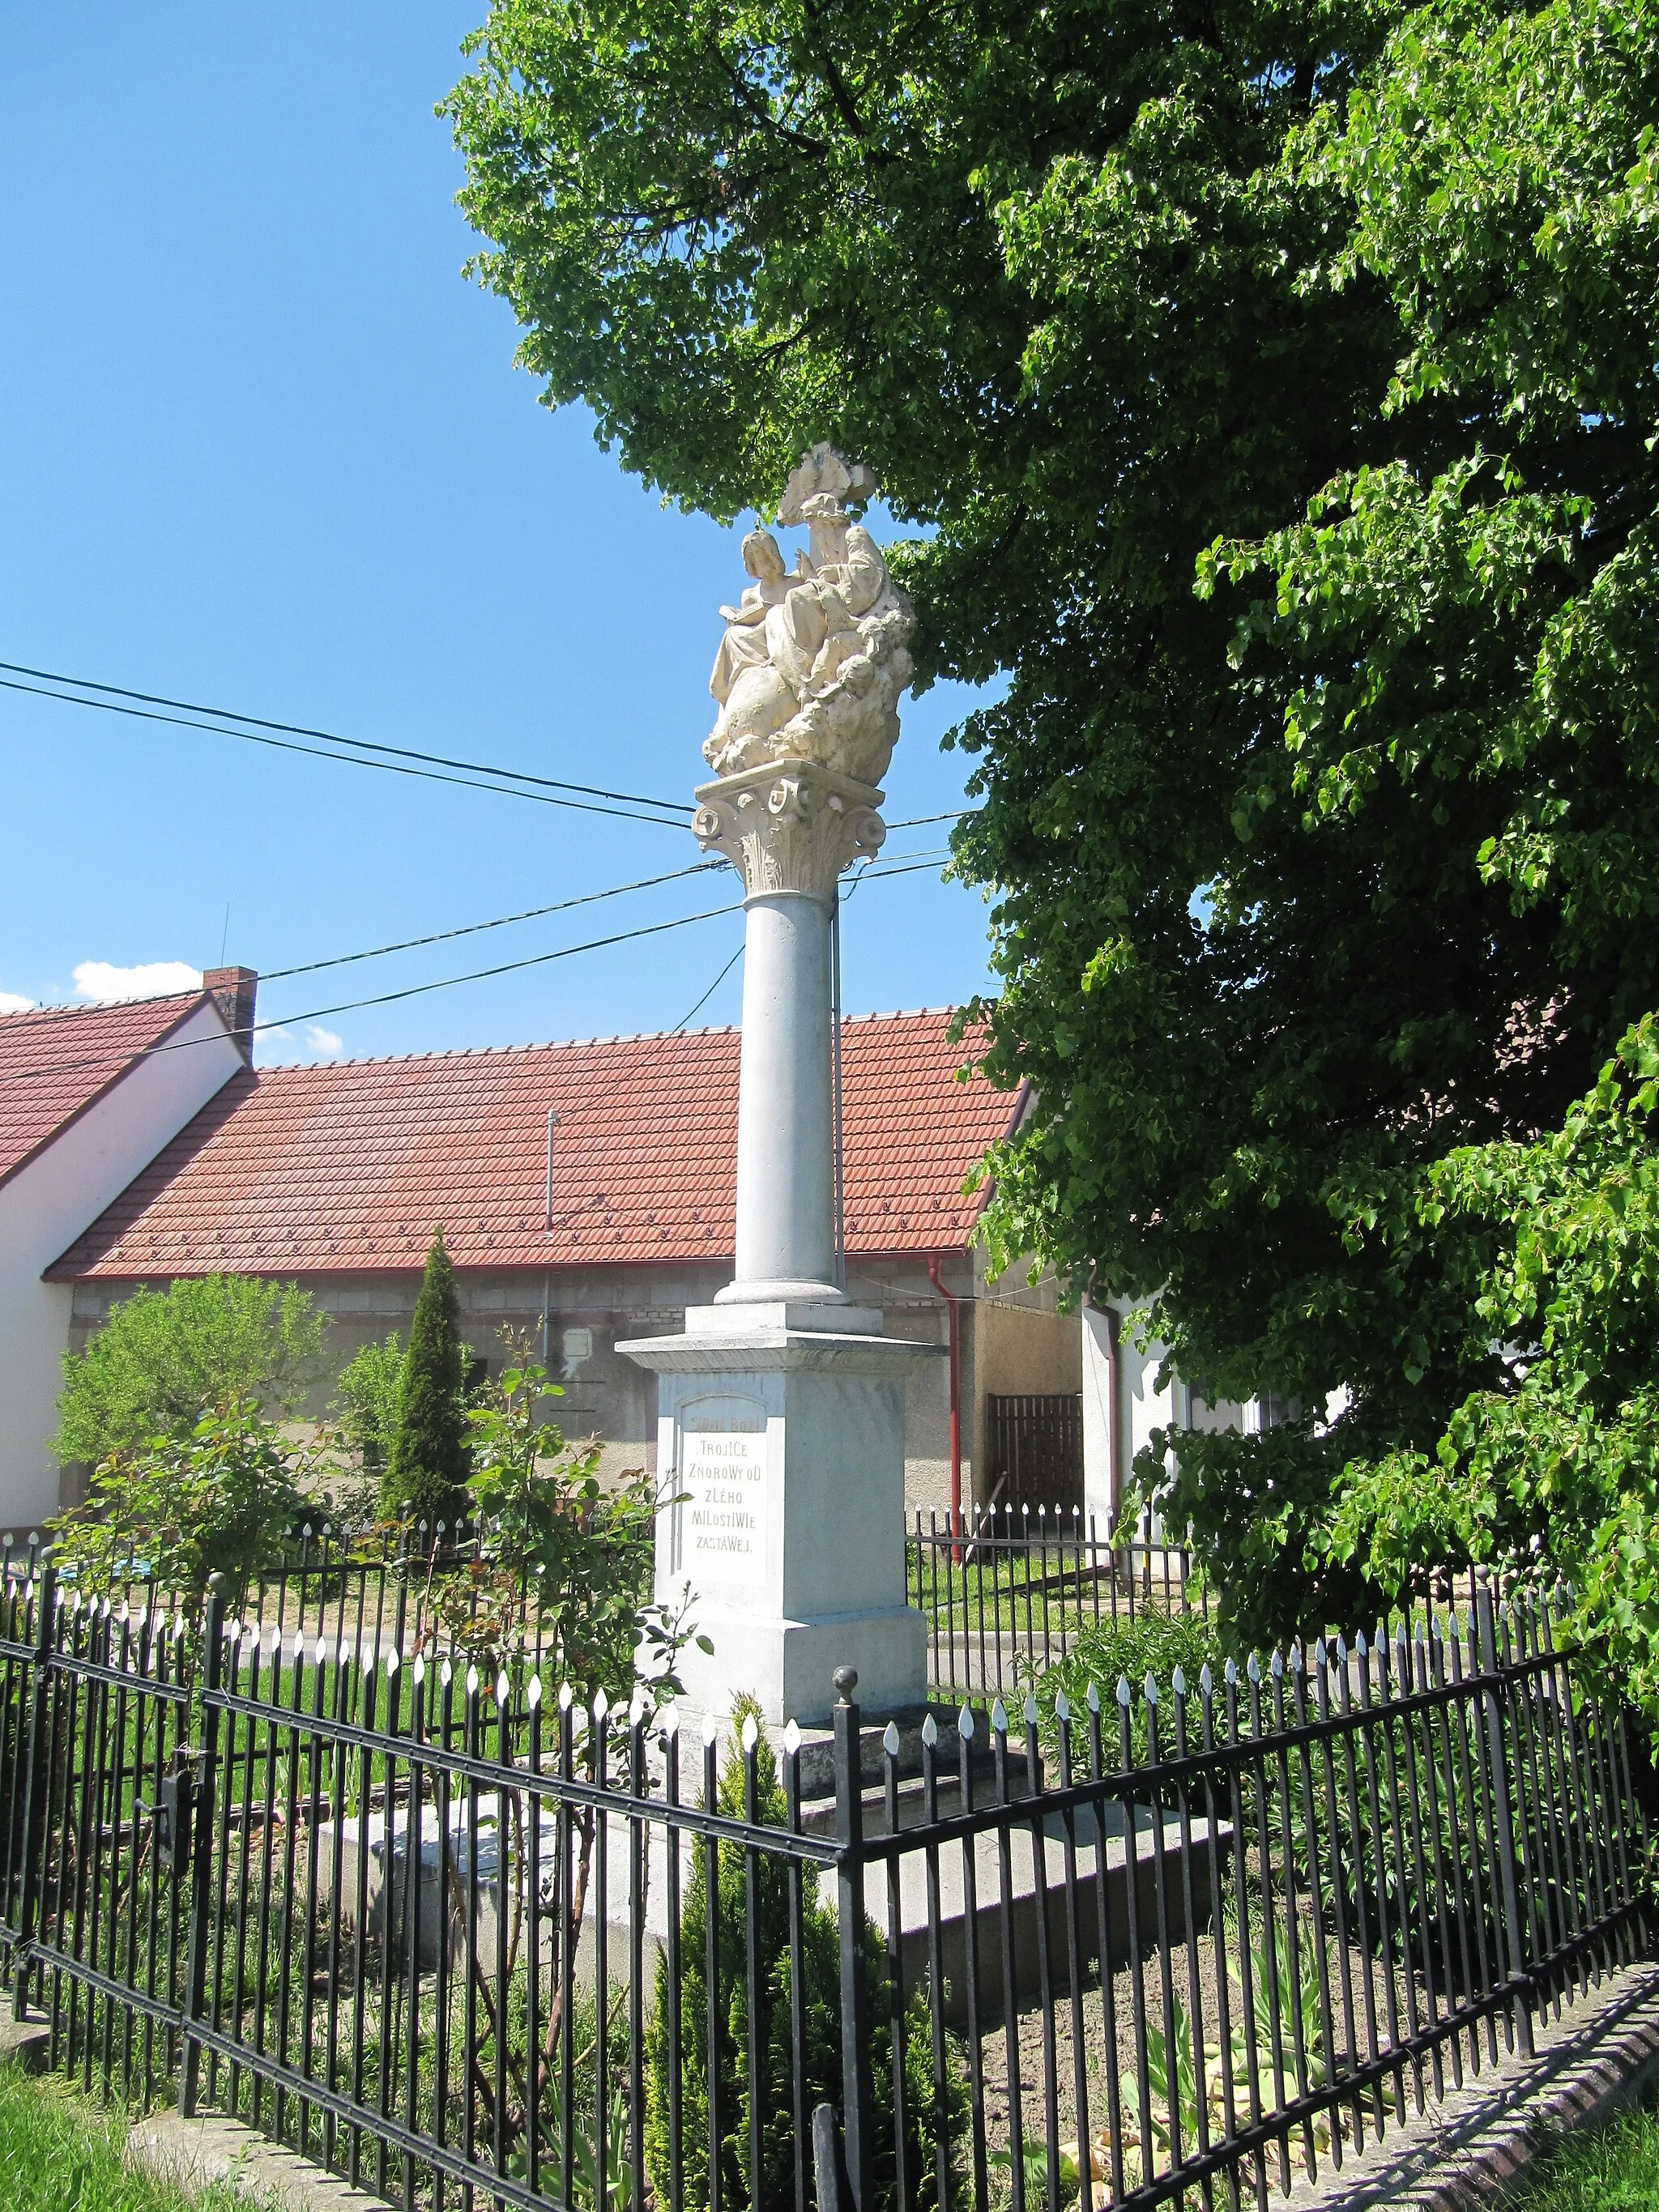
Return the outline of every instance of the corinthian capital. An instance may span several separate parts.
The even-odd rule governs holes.
[[[881,791],[805,759],[785,759],[720,778],[697,788],[693,830],[702,849],[722,852],[742,873],[746,896],[793,891],[830,902],[841,872],[860,857],[874,858],[885,837],[885,826],[877,811],[884,796]]]

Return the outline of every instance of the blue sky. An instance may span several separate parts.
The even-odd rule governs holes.
[[[706,688],[724,600],[744,581],[733,536],[667,510],[597,447],[583,411],[548,412],[513,359],[512,318],[459,274],[472,239],[453,202],[460,166],[433,106],[462,70],[458,47],[483,1],[252,8],[82,3],[72,9],[15,9],[0,16],[0,659],[337,731],[666,797],[689,796],[713,709]],[[0,994],[60,1003],[131,966],[236,959],[268,970],[551,902],[696,860],[690,836],[323,763],[0,692]],[[380,1054],[650,1030],[678,1023],[741,942],[738,915],[605,952],[295,1028],[272,1054]],[[845,916],[844,995],[853,1012],[955,1002],[986,981],[982,899],[927,872],[863,887]],[[263,991],[261,1017],[287,1017],[727,902],[736,879],[717,876]],[[944,687],[909,706],[888,784],[890,818],[938,813],[960,801],[965,763],[938,745],[965,697]],[[733,970],[696,1021],[735,1020],[741,970]],[[893,834],[895,857],[942,842],[933,829]]]

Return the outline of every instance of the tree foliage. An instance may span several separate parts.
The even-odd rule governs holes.
[[[112,1307],[107,1321],[80,1353],[64,1356],[58,1431],[52,1446],[62,1461],[94,1463],[139,1449],[158,1435],[189,1433],[204,1412],[252,1397],[274,1418],[290,1412],[316,1373],[325,1318],[315,1310],[310,1294],[299,1287],[225,1273],[174,1282],[165,1292],[142,1288]]]
[[[465,1509],[465,1487],[470,1469],[466,1414],[466,1383],[470,1358],[459,1332],[459,1310],[453,1269],[440,1226],[428,1249],[401,1370],[397,1418],[381,1486],[383,1511],[391,1518],[410,1517],[434,1531],[440,1521],[453,1531]]]
[[[1605,1689],[1638,1705],[1659,1741],[1659,1020],[1648,1015],[1626,1035],[1591,1091],[1571,1110],[1559,1131],[1532,1145],[1502,1142],[1454,1153],[1430,1176],[1419,1210],[1431,1224],[1449,1214],[1478,1219],[1498,1230],[1499,1255],[1480,1286],[1470,1326],[1482,1341],[1507,1346],[1498,1385],[1471,1394],[1455,1411],[1432,1453],[1401,1450],[1346,1467],[1334,1510],[1316,1538],[1340,1560],[1359,1562],[1371,1586],[1395,1596],[1426,1566],[1493,1564],[1512,1575],[1565,1576],[1573,1589],[1567,1624]]]
[[[1480,1216],[1419,1212],[1421,1178],[1451,1151],[1556,1128],[1630,1021],[1658,1002],[1653,577],[1659,234],[1655,200],[1659,18],[1628,0],[1403,7],[1329,0],[1062,0],[1035,9],[810,0],[495,0],[449,107],[469,167],[463,205],[490,245],[476,265],[525,326],[521,356],[553,403],[582,397],[627,465],[680,501],[723,515],[771,500],[798,451],[827,435],[876,465],[896,513],[930,529],[894,556],[921,610],[921,672],[1003,684],[962,726],[982,806],[956,834],[957,869],[994,887],[991,1075],[1035,1085],[1036,1112],[994,1158],[998,1252],[1034,1251],[1080,1285],[1154,1301],[1150,1324],[1206,1398],[1274,1394],[1305,1417],[1269,1439],[1182,1437],[1184,1492],[1249,1528],[1215,1564],[1292,1615],[1346,1607],[1360,1569],[1306,1547],[1347,1456],[1432,1448],[1452,1411],[1500,1370],[1468,1323],[1500,1234]],[[1350,1394],[1344,1436],[1322,1437],[1313,1417],[1340,1387]]]

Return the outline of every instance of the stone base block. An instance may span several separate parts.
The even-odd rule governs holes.
[[[715,1647],[712,1658],[692,1648],[682,1656],[679,1671],[686,1687],[685,1706],[694,1714],[729,1711],[734,1696],[748,1689],[769,1717],[782,1715],[805,1727],[827,1725],[837,1698],[833,1679],[838,1668],[850,1666],[858,1673],[857,1699],[866,1715],[884,1719],[920,1708],[926,1679],[927,1627],[922,1614],[911,1607],[885,1607],[799,1621],[709,1612],[699,1622]]]

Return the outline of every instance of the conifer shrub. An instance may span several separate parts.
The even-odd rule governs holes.
[[[955,2150],[965,2142],[969,2122],[963,2063],[953,2039],[947,2044],[944,2111],[937,2111],[932,2026],[925,1995],[913,1993],[903,2018],[908,2189],[896,2186],[890,2009],[883,1941],[874,1923],[866,1923],[865,1955],[869,2003],[876,2204],[927,2211],[937,2203],[934,2141],[942,2133]],[[792,2041],[793,1985],[787,1860],[781,1855],[759,1853],[755,1885],[760,1984],[761,2177],[757,2212],[793,2212],[796,2056]],[[726,2204],[751,2203],[747,1921],[748,1867],[743,1846],[720,1842],[716,1850],[720,1975],[715,2008],[720,2075],[721,2197]],[[698,1845],[681,1913],[679,2097],[684,2212],[706,2212],[709,2201],[706,1852]],[[811,1869],[804,1869],[802,2107],[807,2115],[823,2100],[843,2112],[838,1925],[833,1911],[819,1900]],[[646,2165],[659,2202],[672,2202],[670,2107],[672,2056],[666,1956],[660,1960],[646,2038]],[[752,1699],[738,1699],[719,1779],[716,1809],[732,1818],[744,1817],[743,1723],[760,1714]],[[775,1761],[763,1729],[757,1746],[756,1815],[762,1824],[782,1826],[787,1811]]]
[[[428,1255],[403,1364],[396,1423],[381,1486],[382,1510],[390,1519],[402,1516],[407,1508],[432,1530],[441,1520],[453,1529],[465,1510],[465,1488],[470,1471],[465,1392],[469,1356],[459,1333],[459,1304],[453,1269],[440,1225]]]

